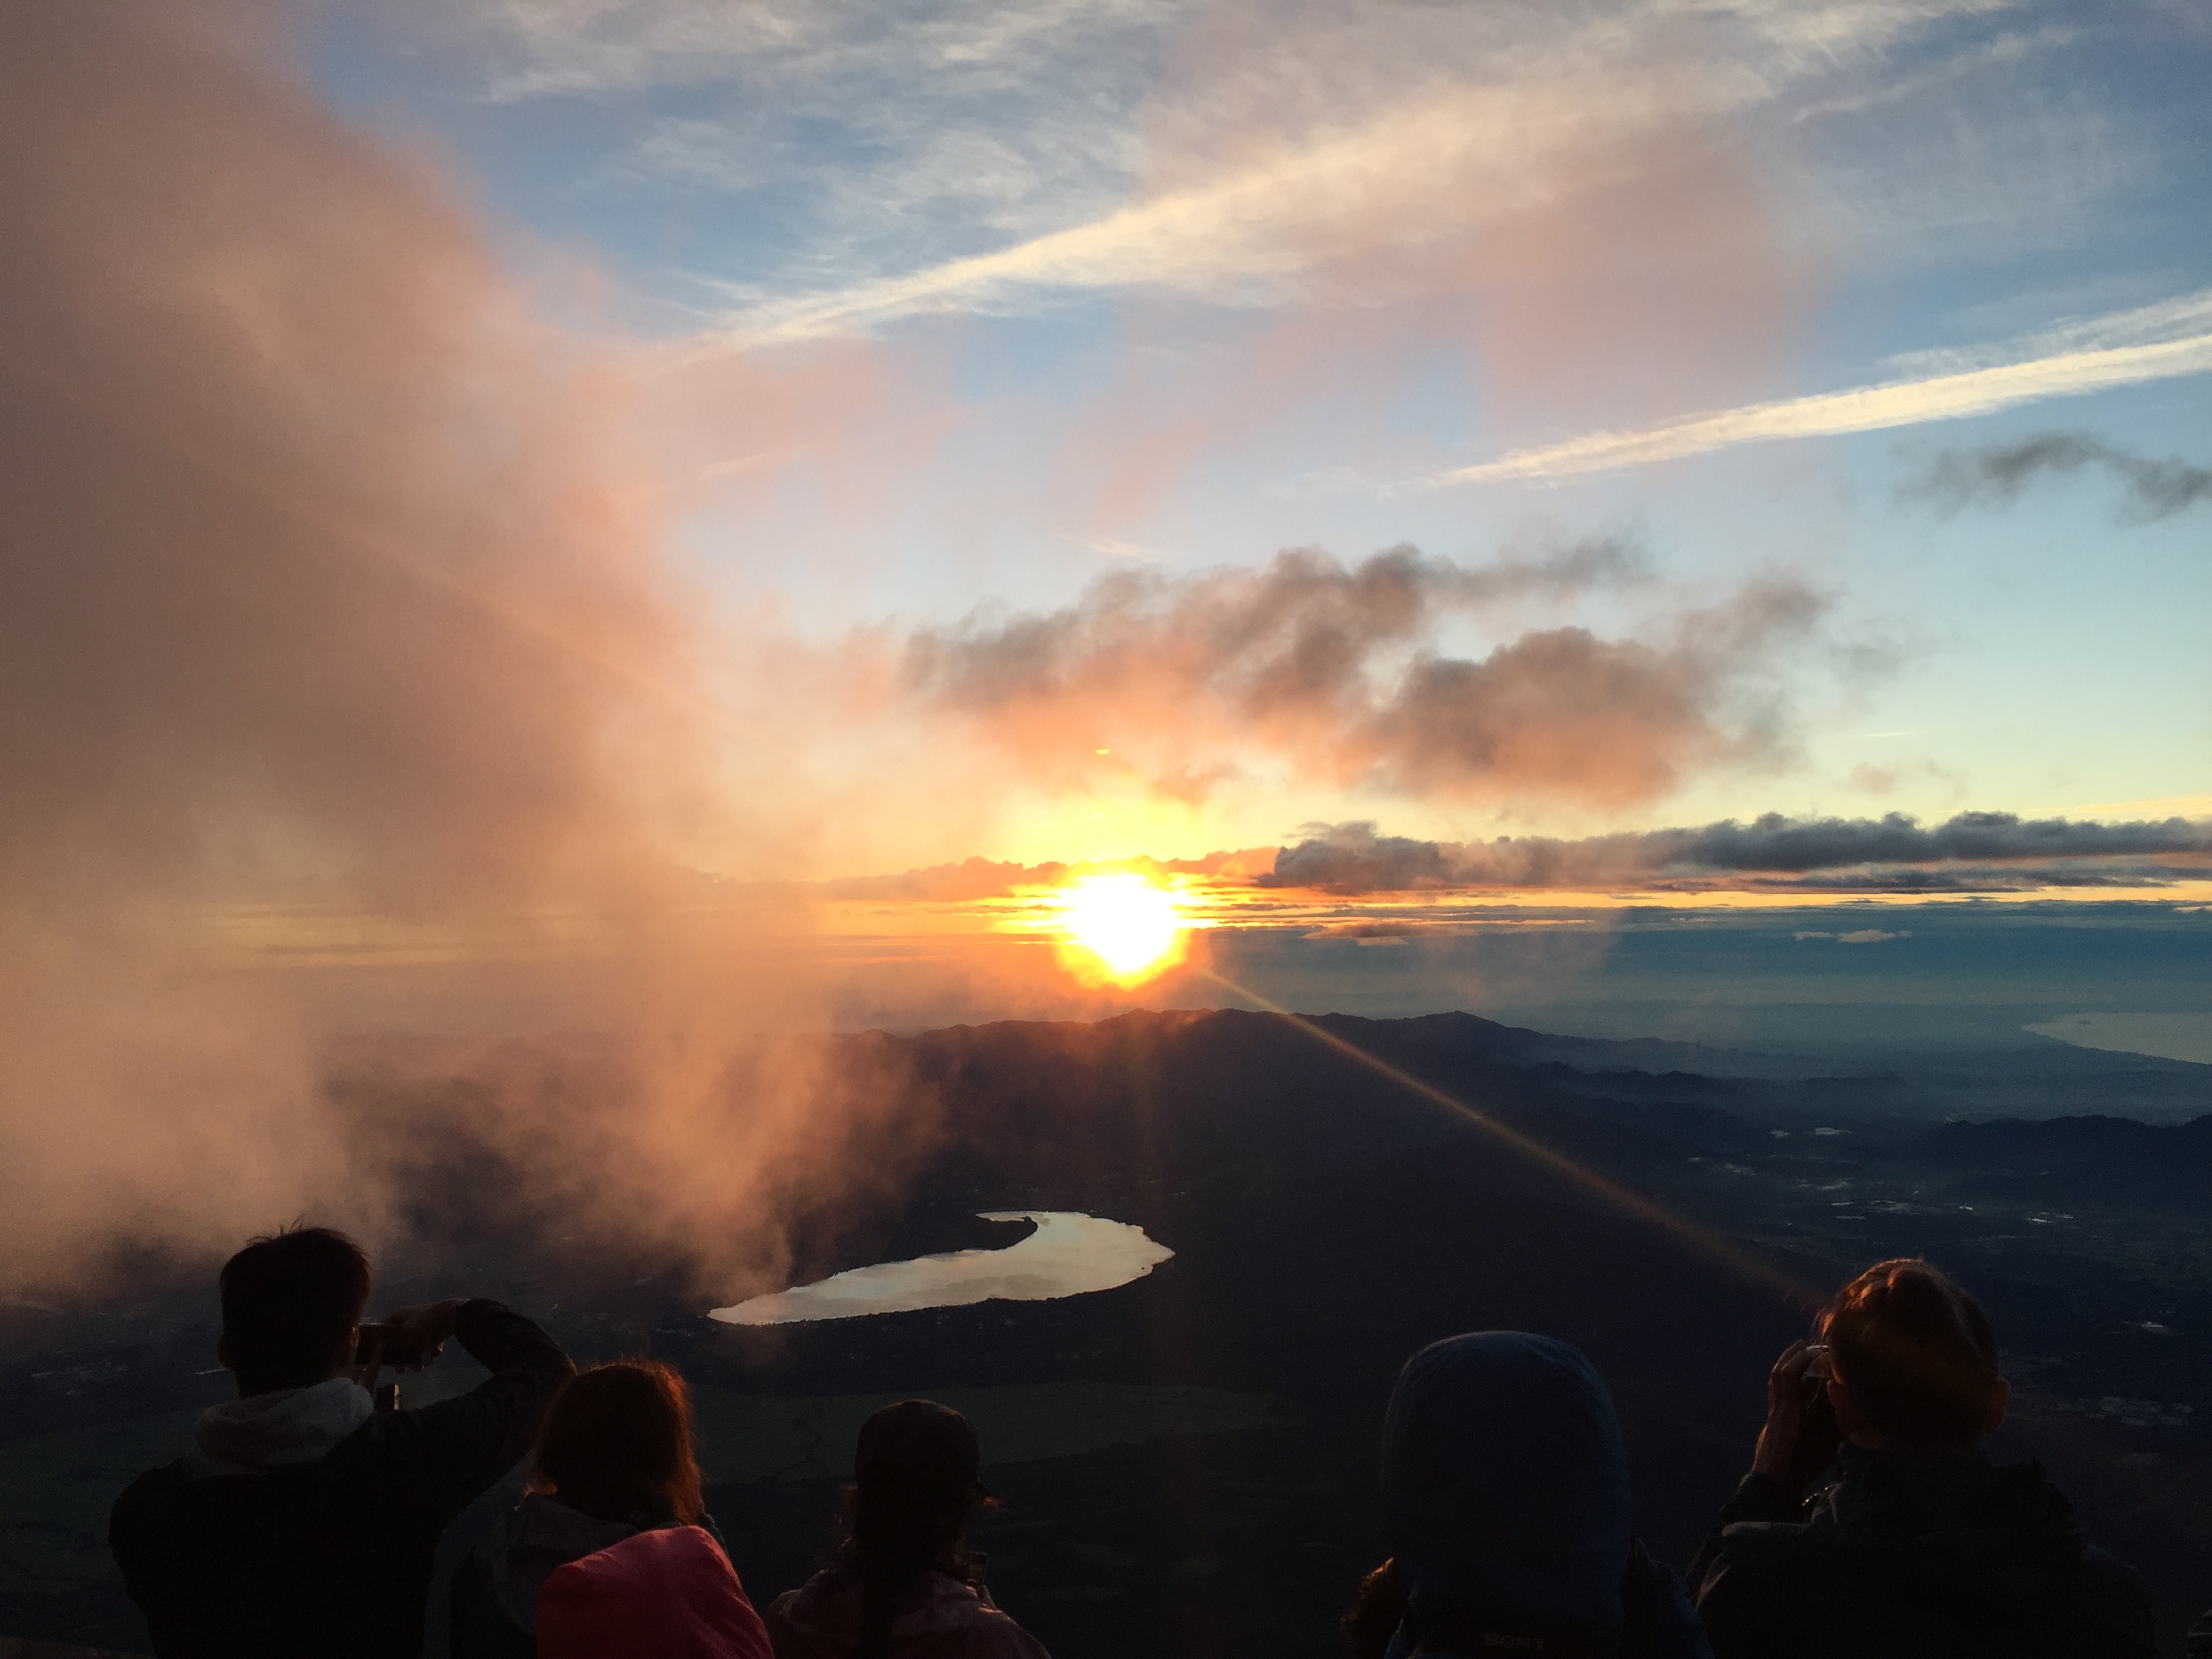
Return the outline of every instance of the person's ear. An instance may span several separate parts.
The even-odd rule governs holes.
[[[227,1334],[219,1334],[216,1347],[216,1353],[219,1364],[234,1373],[237,1368],[234,1358],[232,1348]]]
[[[2009,1382],[2004,1379],[1998,1378],[1994,1389],[1985,1432],[1995,1432],[2005,1421],[2010,1391]]]
[[[355,1368],[361,1340],[361,1328],[357,1321],[347,1332],[343,1346],[334,1358],[333,1371],[349,1371]]]

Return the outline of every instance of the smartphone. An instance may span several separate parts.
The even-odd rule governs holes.
[[[365,1321],[360,1327],[355,1364],[364,1366],[373,1362],[383,1367],[417,1367],[423,1362],[417,1348],[404,1338],[404,1328],[399,1324]]]

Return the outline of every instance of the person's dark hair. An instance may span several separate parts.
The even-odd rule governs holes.
[[[329,1228],[299,1226],[254,1239],[227,1261],[219,1277],[224,1344],[229,1364],[251,1393],[312,1385],[327,1377],[349,1330],[358,1323],[370,1292],[371,1277],[368,1257],[352,1240]]]
[[[1832,1363],[1862,1416],[1893,1446],[1907,1451],[1937,1452],[1972,1449],[1986,1435],[2002,1382],[1996,1337],[1984,1312],[1966,1291],[1923,1259],[1895,1259],[1874,1265],[1842,1287],[1818,1324],[1831,1349]]]
[[[959,1413],[935,1402],[910,1400],[879,1409],[862,1426],[855,1455],[854,1482],[847,1497],[841,1555],[859,1574],[864,1594],[863,1619],[853,1659],[887,1659],[897,1604],[921,1572],[957,1556],[971,1516],[989,1496],[980,1483],[980,1439],[969,1421]]]
[[[663,1362],[639,1358],[616,1360],[579,1373],[563,1385],[546,1411],[533,1451],[532,1469],[564,1505],[602,1520],[638,1525],[694,1524],[705,1511],[696,1455],[690,1391],[681,1375]]]

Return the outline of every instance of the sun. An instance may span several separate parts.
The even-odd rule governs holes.
[[[1145,980],[1180,961],[1189,925],[1173,893],[1137,873],[1084,876],[1062,890],[1059,926],[1067,941],[1062,957],[1083,977],[1103,977],[1125,985]]]

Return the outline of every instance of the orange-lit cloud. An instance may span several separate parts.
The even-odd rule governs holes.
[[[915,696],[966,718],[1034,769],[1065,768],[1103,743],[1160,779],[1191,780],[1214,768],[1267,759],[1329,784],[1455,799],[1565,799],[1609,807],[1660,796],[1694,768],[1764,758],[1783,740],[1771,708],[1746,705],[1740,696],[1776,642],[1803,634],[1820,608],[1809,592],[1783,581],[1753,586],[1729,604],[1676,617],[1655,640],[1607,641],[1573,626],[1527,632],[1474,659],[1439,654],[1431,641],[1446,619],[1534,592],[1567,592],[1619,578],[1627,568],[1617,550],[1596,544],[1550,561],[1463,568],[1401,547],[1348,568],[1316,550],[1287,551],[1262,569],[1217,571],[1181,580],[1141,571],[1103,579],[1078,605],[1050,614],[988,619],[915,635],[907,645],[905,676]]]

